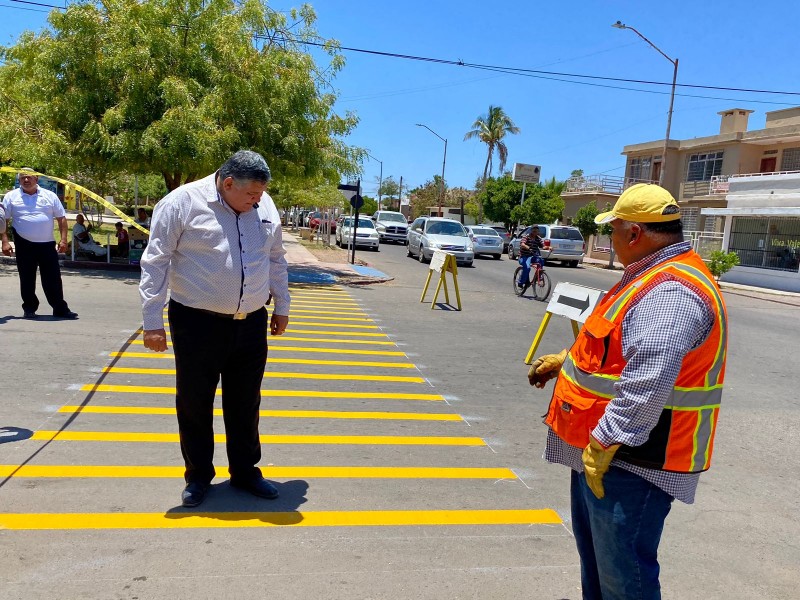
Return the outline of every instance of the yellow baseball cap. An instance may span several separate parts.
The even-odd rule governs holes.
[[[667,190],[655,184],[636,184],[625,190],[620,196],[611,211],[600,213],[595,218],[595,223],[600,224],[608,223],[616,219],[620,219],[631,222],[649,223],[679,220],[681,216],[679,211],[675,212],[671,210],[664,214],[664,210],[671,205],[679,209],[677,202]]]

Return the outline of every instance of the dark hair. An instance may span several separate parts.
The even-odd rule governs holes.
[[[247,150],[240,150],[230,157],[219,169],[219,179],[224,180],[231,176],[236,182],[247,181],[256,181],[262,183],[266,183],[271,179],[271,174],[268,166],[264,158],[259,154],[255,152]]]
[[[639,223],[643,228],[654,233],[675,234],[682,234],[683,230],[683,227],[681,219],[672,220],[672,221],[649,223]],[[663,209],[662,214],[667,215],[680,213],[679,207],[674,205],[668,205]]]

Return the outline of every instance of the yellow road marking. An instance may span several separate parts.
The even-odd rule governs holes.
[[[406,357],[405,353],[398,351],[385,351],[333,348],[314,348],[283,346],[270,344],[270,352],[277,350],[295,352],[322,353],[345,354],[363,354],[383,356],[391,356]],[[174,360],[174,353],[158,353],[157,352],[109,352],[110,357],[137,358],[146,358],[169,359]],[[281,360],[294,360],[292,359],[271,359],[276,361]],[[399,364],[411,364],[409,363],[396,363]]]
[[[259,435],[262,444],[320,444],[343,445],[403,445],[448,446],[486,446],[484,439],[473,437],[401,436],[339,436],[317,435],[268,435]],[[107,442],[176,443],[180,441],[177,433],[116,432],[62,431],[43,431],[34,432],[30,439],[37,440]],[[214,434],[215,443],[225,443],[226,438],[225,434]]]
[[[288,333],[313,334],[318,335],[343,335],[357,337],[375,337],[388,338],[388,334],[344,331],[305,330],[290,328],[284,330]],[[301,325],[316,326],[316,325],[323,326],[338,326],[338,324],[324,324],[304,323]]]
[[[277,345],[273,342],[270,346],[270,352],[275,350],[282,351],[317,353],[352,354],[366,354],[380,356],[406,356],[405,352],[397,351],[386,351],[336,348],[324,348],[302,347],[283,346]],[[393,345],[393,342],[374,342],[350,340],[341,340],[341,342],[346,343],[379,344],[384,345],[389,344]],[[299,341],[314,341],[324,343],[336,343],[338,340],[317,340],[302,338],[287,338]]]
[[[280,349],[279,344],[288,341],[301,341],[317,343],[333,343],[356,344],[390,345],[395,347],[396,343],[389,341],[384,341],[337,339],[328,339],[297,337],[283,335],[278,337],[269,336],[269,340],[270,350]],[[296,333],[327,335],[333,335],[337,334],[344,335],[375,337],[389,337],[383,334],[370,334],[346,332],[298,331]],[[139,345],[143,345],[143,341],[139,339],[135,339],[129,343]],[[172,347],[171,341],[167,341],[167,346]]]
[[[264,378],[295,379],[310,379],[333,380],[362,381],[399,382],[410,383],[426,383],[424,377],[353,374],[310,373],[271,371],[264,372]],[[176,369],[145,368],[119,367],[103,367],[102,372],[107,373],[153,375],[176,375]]]
[[[339,302],[317,301],[301,300],[303,299],[292,298],[291,307],[299,307],[326,308],[357,309],[363,309],[362,305],[354,302]]]
[[[302,325],[320,327],[339,327],[343,328],[364,329],[379,329],[378,325],[360,325],[337,323],[315,323],[300,321],[291,321],[291,325],[294,326]]]
[[[342,392],[307,390],[283,390],[261,389],[261,397],[298,397],[321,398],[370,399],[424,400],[429,401],[443,401],[444,397],[437,394],[415,394],[388,392]],[[129,393],[175,394],[177,390],[173,387],[148,386],[107,385],[86,384],[80,387],[81,391]],[[219,388],[216,395],[220,394]]]
[[[260,468],[264,476],[273,479],[322,478],[449,479],[489,479],[496,480],[517,478],[513,471],[503,468],[393,467],[337,466],[268,466]],[[109,466],[101,465],[93,466],[51,465],[0,465],[0,477],[31,478],[183,478],[185,467],[161,466]],[[226,467],[215,467],[218,478],[229,478],[229,473]]]
[[[373,322],[372,319],[365,315],[362,317],[341,317],[317,316],[320,312],[313,315],[295,315],[291,312],[290,317],[290,321],[295,322],[292,318],[294,315],[298,319],[324,320],[337,321],[337,322],[346,321]],[[349,327],[352,325],[347,325],[345,326]],[[312,311],[304,311],[307,312],[314,312]],[[330,326],[329,324],[324,326]]]
[[[15,530],[135,529],[198,528],[230,528],[288,526],[318,527],[331,526],[345,527],[368,526],[504,525],[561,524],[561,519],[553,509],[530,509],[526,510],[442,510],[420,511],[329,511],[307,512],[234,512],[202,513],[195,512],[119,513],[48,513],[0,514],[0,529]]]
[[[313,309],[315,310],[305,310],[292,308],[290,312],[290,317],[297,314],[301,314],[301,318],[315,318],[310,315],[340,315],[361,316],[365,320],[369,320],[370,318],[367,314],[360,311],[336,311]],[[340,318],[338,317],[327,317],[331,319]],[[346,320],[358,320],[356,319],[351,319],[347,318]],[[311,314],[304,314],[309,313]]]
[[[361,419],[394,420],[445,421],[464,421],[459,415],[444,413],[416,413],[373,411],[310,411],[288,410],[259,410],[259,416],[266,418],[310,418],[333,419]],[[61,407],[57,412],[64,413],[120,414],[157,415],[176,415],[176,409],[167,407],[143,407],[88,405],[83,407],[71,405]],[[222,416],[222,409],[214,409],[214,416]]]

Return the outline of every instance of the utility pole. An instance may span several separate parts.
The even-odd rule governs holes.
[[[400,179],[399,186],[398,199],[398,203],[397,207],[399,212],[401,202],[402,194],[403,178],[401,174]]]

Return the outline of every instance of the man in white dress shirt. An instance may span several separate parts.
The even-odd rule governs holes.
[[[65,319],[78,319],[78,314],[70,310],[63,296],[63,288],[57,253],[64,253],[67,247],[68,231],[64,208],[56,194],[38,186],[38,176],[32,168],[20,169],[19,177],[20,187],[7,193],[3,200],[5,217],[11,221],[14,235],[14,250],[19,277],[24,318],[35,319],[40,302],[36,294],[36,275],[39,270],[43,290],[55,317]],[[10,257],[12,248],[6,231],[2,235],[2,253]],[[54,219],[59,225],[60,241],[56,250],[53,224]]]
[[[176,366],[176,404],[181,446],[186,468],[182,505],[198,506],[205,498],[215,474],[213,463],[214,444],[213,407],[218,382],[222,384],[222,404],[231,485],[263,498],[277,498],[279,489],[264,479],[257,465],[262,456],[258,428],[262,381],[267,357],[267,334],[280,335],[286,330],[290,304],[287,267],[278,210],[265,190],[271,174],[264,158],[253,151],[238,151],[213,175],[177,188],[157,204],[152,217],[149,243],[142,257],[140,291],[143,304],[144,346],[159,353],[168,348],[162,312],[170,289],[168,316]],[[275,305],[269,326],[265,305],[271,297]]]

